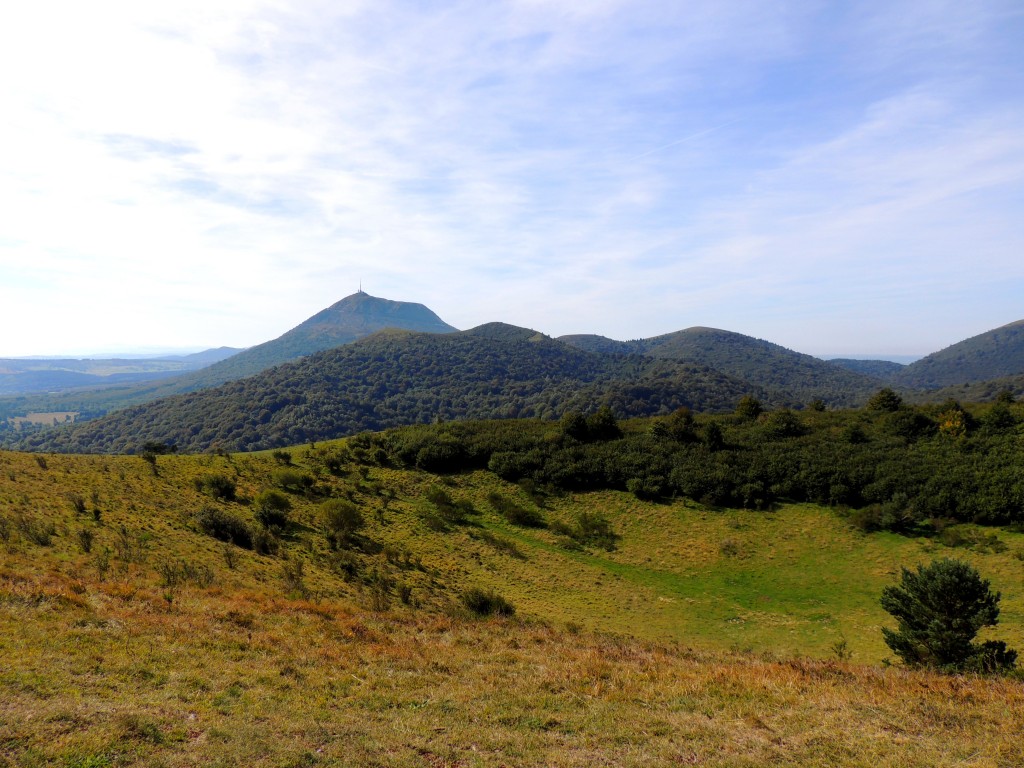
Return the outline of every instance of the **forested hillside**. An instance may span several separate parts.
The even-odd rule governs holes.
[[[890,381],[905,368],[904,364],[886,360],[867,360],[843,358],[828,359],[827,362],[854,372],[875,378],[882,381]]]
[[[532,331],[498,323],[455,334],[418,334],[405,331],[385,332],[216,388],[166,399],[118,412],[92,422],[26,436],[20,445],[31,449],[77,452],[131,452],[148,442],[170,443],[185,451],[200,451],[215,447],[231,450],[253,450],[334,438],[362,431],[439,420],[485,418],[557,418],[566,411],[606,405],[623,417],[671,412],[682,406],[704,411],[728,411],[747,393],[775,403],[770,392],[705,367],[643,357],[609,356],[585,352]]]
[[[258,345],[190,377],[188,389],[194,390],[246,377],[280,364],[317,352],[352,342],[381,330],[392,328],[431,333],[448,333],[458,330],[443,321],[433,312],[422,304],[382,299],[359,291],[312,316],[276,339]]]
[[[579,335],[560,337],[566,342],[590,351],[631,353],[660,358],[691,362],[718,370],[733,377],[751,382],[770,390],[785,392],[797,402],[806,403],[819,398],[831,406],[848,407],[863,404],[881,385],[880,379],[834,365],[811,356],[795,352],[773,343],[732,332],[702,327],[695,327],[652,338],[621,342],[594,335]]]
[[[970,338],[927,356],[907,366],[892,379],[893,384],[907,388],[932,389],[976,383],[1006,377],[1024,374],[1024,320],[1018,321]]]

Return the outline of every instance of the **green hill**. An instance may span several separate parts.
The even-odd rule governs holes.
[[[319,312],[278,338],[250,348],[230,358],[188,377],[185,391],[207,387],[242,378],[316,352],[352,342],[381,330],[392,328],[431,333],[449,333],[458,330],[443,321],[423,304],[389,300],[372,296],[360,291]],[[186,386],[184,380],[179,386]]]
[[[766,511],[712,508],[681,497],[654,503],[617,490],[570,491],[507,482],[485,469],[440,475],[402,465],[401,447],[415,441],[523,433],[549,446],[560,440],[558,423],[502,422],[420,427],[276,453],[155,457],[0,454],[0,702],[0,760],[3,764],[104,768],[160,765],[313,766],[691,765],[930,766],[952,764],[1017,765],[1024,762],[1024,691],[1018,680],[946,675],[888,666],[879,627],[893,625],[877,599],[903,568],[952,555],[977,567],[1004,596],[997,636],[1018,649],[1024,644],[1024,598],[1019,579],[1024,533],[954,525],[933,537],[860,532],[826,507],[787,503]],[[869,440],[882,442],[886,414],[810,414],[812,434],[844,451],[839,426],[862,421]],[[767,425],[719,417],[731,445],[756,440]],[[650,423],[622,424],[627,436],[603,446],[650,438]],[[276,522],[263,515],[269,498],[285,499]],[[342,531],[332,510],[345,512],[362,525]],[[481,615],[498,604],[506,615]]]
[[[602,355],[586,352],[528,330],[502,324],[491,324],[469,331],[450,334],[424,334],[392,330],[218,387],[128,408],[97,420],[27,436],[22,444],[35,449],[80,452],[130,452],[147,442],[166,442],[188,452],[218,447],[230,450],[251,450],[328,439],[362,431],[443,419],[557,417],[569,409],[590,410],[604,403],[623,416],[667,413],[682,406],[704,411],[731,410],[745,393],[774,402],[769,392],[705,367],[651,358]]]
[[[199,370],[165,380],[125,386],[105,386],[101,389],[0,399],[0,421],[31,412],[79,412],[82,419],[92,419],[109,412],[162,398],[210,387],[249,376],[272,367],[322,350],[349,343],[383,329],[396,328],[432,333],[445,333],[457,331],[422,304],[381,299],[360,291],[323,310],[276,339],[247,349]]]
[[[1008,392],[1016,399],[1024,398],[1024,373],[1018,375],[948,386],[932,390],[913,392],[907,396],[908,401],[919,402],[941,403],[951,399],[967,403],[982,403],[995,401],[1002,393]]]
[[[619,342],[596,335],[577,335],[561,337],[563,341],[583,349],[608,353],[636,354],[696,363],[769,390],[786,394],[794,403],[806,403],[818,398],[835,407],[861,405],[884,384],[877,378],[841,368],[811,356],[795,352],[775,344],[740,334],[711,328],[695,327],[660,336],[626,342]]]
[[[970,338],[927,356],[905,367],[892,381],[896,386],[923,389],[937,389],[949,386],[956,386],[1024,374],[1024,319]]]
[[[558,339],[572,346],[589,351],[605,354],[642,354],[641,349],[637,346],[638,342],[624,342],[593,334],[574,334],[558,337]]]

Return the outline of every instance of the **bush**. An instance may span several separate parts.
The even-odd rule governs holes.
[[[903,406],[903,399],[891,388],[886,387],[879,391],[868,400],[866,407],[869,410],[888,412],[896,412]]]
[[[291,504],[287,496],[279,491],[270,488],[259,493],[254,501],[256,520],[265,528],[283,528],[287,526]]]
[[[190,563],[184,560],[177,561],[165,561],[157,564],[157,570],[161,577],[161,586],[168,587],[175,587],[190,582],[200,587],[207,587],[211,585],[214,579],[214,572],[206,565],[201,563],[197,564]]]
[[[80,547],[83,553],[88,554],[91,552],[95,536],[93,531],[89,529],[83,528],[78,530],[77,535]]]
[[[549,528],[554,533],[565,537],[578,546],[568,548],[578,552],[580,545],[600,546],[608,551],[613,551],[616,547],[616,543],[619,537],[613,530],[609,521],[601,513],[591,513],[583,512],[578,517],[575,525],[569,525],[557,520],[551,522]],[[568,542],[563,542],[564,547]]]
[[[437,474],[457,472],[465,468],[469,459],[469,453],[465,444],[453,436],[442,434],[432,441],[424,445],[417,451],[415,459],[415,466],[420,469]]]
[[[56,535],[56,527],[52,522],[39,520],[20,514],[16,518],[16,524],[21,534],[26,540],[39,546],[51,546],[52,542],[52,538]]]
[[[204,477],[195,479],[194,483],[196,488],[200,492],[205,493],[216,499],[227,501],[233,501],[236,496],[236,483],[232,479],[221,473],[207,474]]]
[[[253,543],[252,534],[248,526],[240,517],[224,510],[214,507],[205,507],[196,514],[196,521],[202,531],[213,538],[248,549],[252,549]]]
[[[462,600],[465,606],[473,613],[479,616],[489,616],[493,615],[509,617],[515,615],[515,608],[508,600],[493,590],[485,590],[478,588],[472,588],[463,593]]]
[[[735,411],[736,415],[746,420],[753,420],[759,417],[763,411],[763,406],[759,400],[751,395],[744,395],[738,402]]]
[[[276,471],[272,474],[272,480],[274,484],[287,491],[295,493],[303,493],[311,489],[315,482],[312,476],[297,470],[284,468]]]
[[[989,581],[983,580],[972,566],[957,560],[943,559],[917,567],[916,573],[903,567],[900,586],[885,587],[881,600],[882,607],[898,620],[898,630],[881,629],[886,643],[907,665],[932,667],[950,672],[971,671],[999,672],[1008,670],[1014,665],[1017,654],[1000,642],[990,641],[979,646],[972,642],[980,628],[998,624],[1000,594],[991,592]]]
[[[613,551],[616,547],[616,543],[619,537],[612,529],[610,521],[599,513],[590,513],[584,512],[579,515],[577,523],[577,538],[581,543],[599,546],[608,551]]]
[[[320,509],[321,517],[327,531],[327,535],[333,546],[338,547],[351,543],[357,532],[365,526],[365,520],[356,505],[348,501],[340,499],[329,499],[322,504]]]
[[[70,492],[65,495],[71,504],[74,511],[78,514],[84,514],[86,511],[86,503],[85,499],[81,494]]]
[[[788,409],[781,409],[768,414],[764,421],[763,432],[770,439],[780,439],[800,436],[805,433],[805,428],[797,415]]]
[[[351,462],[353,457],[347,447],[338,445],[320,447],[307,453],[307,460],[316,466],[322,467],[332,475],[341,475],[345,465]]]

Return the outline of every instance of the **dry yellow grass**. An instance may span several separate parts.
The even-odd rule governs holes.
[[[831,662],[694,651],[685,647],[564,631],[514,620],[473,621],[444,615],[405,616],[364,612],[342,604],[283,599],[255,591],[183,589],[169,605],[160,590],[123,582],[89,583],[50,572],[27,580],[7,566],[0,576],[3,669],[0,675],[0,764],[90,766],[139,765],[380,765],[384,766],[585,765],[1016,766],[1024,764],[1024,687],[1015,681],[954,677]]]

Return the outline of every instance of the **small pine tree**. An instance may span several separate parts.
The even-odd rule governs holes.
[[[1002,671],[1014,666],[1017,654],[1002,643],[989,641],[979,646],[972,642],[982,627],[993,626],[998,623],[1000,594],[991,592],[989,581],[983,579],[971,565],[952,559],[943,559],[918,567],[916,572],[903,568],[900,585],[885,587],[881,600],[882,607],[898,620],[898,630],[881,629],[886,643],[907,665],[933,667],[948,671]]]

